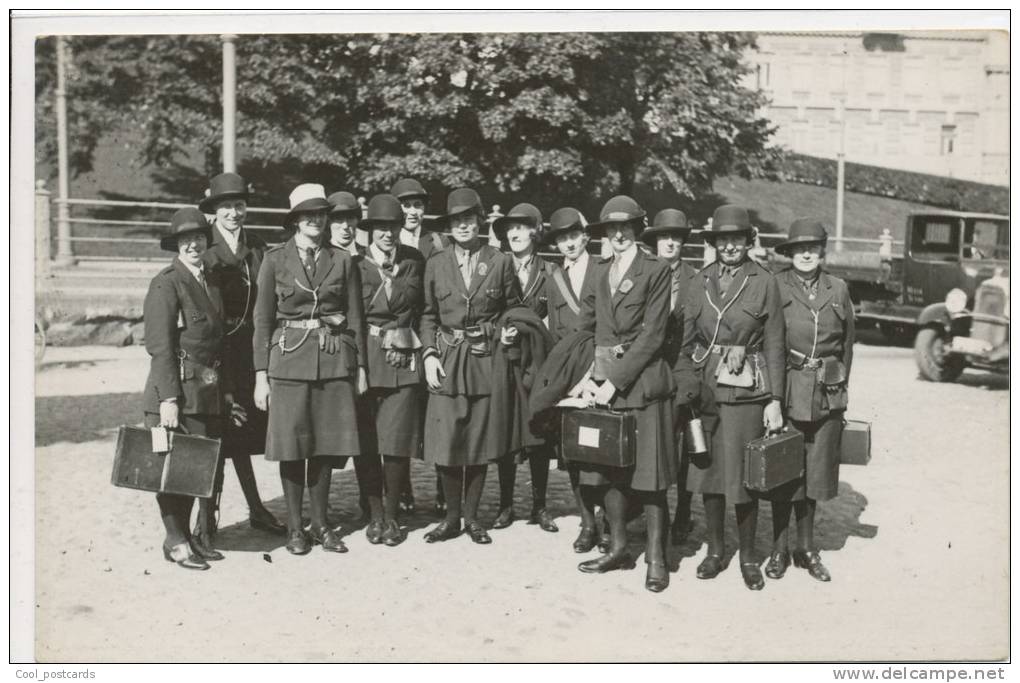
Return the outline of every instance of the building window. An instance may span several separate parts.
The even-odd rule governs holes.
[[[770,63],[766,62],[757,64],[756,69],[757,88],[759,89],[768,88],[770,84]]]
[[[941,125],[941,140],[940,153],[944,156],[953,154],[956,134],[956,125]]]

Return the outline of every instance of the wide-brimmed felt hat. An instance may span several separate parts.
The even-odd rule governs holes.
[[[553,243],[557,235],[576,230],[588,231],[588,224],[582,213],[573,207],[563,207],[553,212],[549,219],[549,226],[543,237],[545,242]]]
[[[161,249],[174,252],[178,251],[177,241],[180,237],[197,233],[205,236],[208,242],[211,238],[211,230],[203,212],[193,207],[181,208],[171,216],[170,227],[170,234],[161,237],[160,242]]]
[[[807,218],[798,218],[791,224],[787,239],[774,247],[775,251],[782,254],[788,253],[793,246],[799,244],[820,244],[824,246],[827,242],[827,232],[820,221]]]
[[[512,224],[524,223],[537,230],[536,242],[541,240],[543,229],[543,219],[540,209],[529,203],[521,203],[514,206],[506,215],[499,218],[493,222],[492,228],[498,239],[504,239],[506,232]]]
[[[331,216],[343,214],[352,214],[359,218],[362,216],[362,208],[356,197],[351,193],[343,191],[339,191],[328,196],[327,200],[330,205],[329,214]]]
[[[447,202],[446,213],[438,218],[444,222],[454,217],[469,211],[474,211],[480,214],[484,214],[484,209],[480,197],[476,191],[470,188],[458,188],[451,192],[447,198]]]
[[[616,225],[633,221],[639,223],[634,233],[639,234],[644,228],[644,220],[646,213],[631,196],[619,195],[608,200],[600,212],[599,221],[589,225],[589,229],[595,234],[604,234],[607,228]]]
[[[296,216],[301,213],[321,211],[328,212],[332,206],[326,197],[324,188],[321,184],[311,183],[306,183],[296,186],[289,196],[290,209],[283,221],[284,227],[291,226]]]
[[[380,194],[372,197],[368,204],[366,217],[360,222],[359,227],[370,230],[376,227],[388,227],[399,228],[403,226],[404,217],[400,202],[396,196],[389,194]]]
[[[390,194],[396,197],[400,200],[415,198],[428,199],[429,195],[420,182],[412,178],[403,178],[394,183],[390,190]]]
[[[247,184],[241,176],[235,173],[229,172],[214,176],[210,181],[210,185],[205,197],[199,202],[198,207],[201,211],[207,214],[215,213],[217,203],[226,199],[248,199],[249,195]]]
[[[733,204],[719,206],[714,212],[711,227],[700,234],[707,241],[714,241],[719,236],[725,234],[736,234],[743,233],[750,236],[753,231],[747,210],[742,207]]]
[[[657,237],[665,234],[680,233],[685,240],[692,229],[684,212],[676,209],[663,209],[655,215],[652,225],[643,231],[641,239],[651,244],[655,242]]]

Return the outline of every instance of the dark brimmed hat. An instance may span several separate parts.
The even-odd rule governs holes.
[[[360,204],[352,193],[341,191],[330,194],[327,200],[330,205],[329,214],[331,216],[343,214],[352,214],[359,218],[362,216],[362,209]]]
[[[658,212],[655,216],[651,227],[647,228],[641,235],[641,239],[651,244],[655,242],[657,237],[665,234],[680,233],[685,240],[692,229],[688,222],[686,215],[682,211],[675,209],[665,209]]]
[[[242,199],[247,200],[249,196],[247,185],[244,179],[236,173],[228,172],[213,177],[210,181],[210,186],[205,197],[199,202],[198,207],[202,212],[209,214],[215,213],[217,203],[226,199]]]
[[[481,215],[484,215],[484,209],[479,195],[475,190],[468,188],[458,188],[449,194],[447,200],[447,209],[445,214],[439,218],[445,222],[454,217],[469,211],[474,211]]]
[[[161,249],[174,252],[178,251],[177,240],[182,236],[198,233],[204,235],[208,242],[211,238],[211,230],[203,212],[195,208],[190,207],[180,209],[173,214],[170,223],[170,234],[163,236],[160,240]]]
[[[743,233],[750,236],[753,231],[747,210],[737,205],[724,205],[717,208],[713,215],[711,228],[702,232],[702,237],[707,241],[713,242],[719,236],[723,234],[736,234]]]
[[[602,208],[598,222],[590,224],[589,228],[593,234],[604,234],[607,228],[614,225],[636,221],[640,223],[640,227],[635,231],[638,235],[644,228],[644,223],[642,219],[646,216],[646,212],[642,210],[635,200],[625,195],[619,195],[610,199]]]
[[[322,211],[327,212],[331,209],[331,205],[326,198],[324,187],[320,184],[306,183],[296,186],[289,196],[290,210],[286,215],[283,222],[284,228],[289,228],[299,213]]]
[[[556,210],[550,217],[548,230],[544,235],[544,241],[548,243],[554,243],[557,235],[576,230],[588,231],[588,223],[580,211],[571,207],[564,207]]]
[[[359,227],[369,230],[378,227],[388,227],[399,228],[403,226],[404,217],[400,201],[396,196],[389,194],[380,194],[372,197],[368,204],[366,217],[360,222]]]
[[[516,205],[506,214],[493,222],[492,228],[497,237],[502,240],[510,226],[517,223],[524,223],[529,225],[537,231],[535,242],[541,241],[544,226],[542,215],[539,209],[530,203],[521,203]]]
[[[396,197],[400,200],[415,198],[428,199],[429,195],[420,182],[412,178],[403,178],[394,183],[390,190],[390,194]]]
[[[782,254],[787,254],[792,247],[799,244],[820,244],[824,246],[827,242],[827,232],[821,222],[815,219],[799,218],[791,224],[787,239],[774,247],[775,251]]]

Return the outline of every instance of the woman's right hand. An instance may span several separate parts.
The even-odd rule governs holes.
[[[160,426],[172,429],[179,427],[179,407],[175,400],[161,401],[159,405],[160,421]]]
[[[256,374],[255,386],[253,396],[254,404],[259,410],[268,411],[270,400],[270,387],[266,371],[258,371]]]
[[[446,377],[441,360],[436,356],[432,355],[424,358],[424,367],[426,379],[429,388],[434,391],[438,391],[442,386],[442,379]]]

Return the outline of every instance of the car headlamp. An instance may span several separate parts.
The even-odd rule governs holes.
[[[967,302],[967,296],[965,292],[958,288],[954,288],[947,293],[945,300],[946,309],[951,314],[955,314],[965,310]]]

